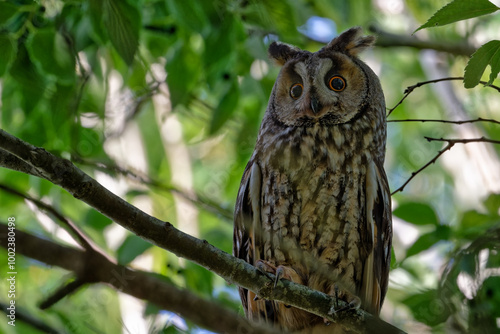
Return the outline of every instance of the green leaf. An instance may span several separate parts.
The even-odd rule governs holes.
[[[394,249],[395,248],[391,247],[391,254],[390,269],[397,269],[395,268],[399,267],[399,263],[397,263],[395,254]]]
[[[420,238],[417,239],[413,245],[409,247],[406,253],[406,258],[408,258],[419,253],[428,249],[438,242],[439,241],[440,241],[433,232],[422,235]]]
[[[402,301],[403,304],[407,305],[413,314],[415,319],[430,326],[435,326],[446,321],[451,312],[449,305],[442,300],[436,290],[427,290],[427,291],[417,294],[411,296]]]
[[[500,9],[489,1],[487,0],[454,0],[437,11],[429,20],[414,31],[414,33],[422,29],[430,27],[441,26],[462,20],[468,19],[492,13]]]
[[[172,105],[174,107],[180,104],[187,104],[193,89],[198,81],[200,74],[200,59],[198,54],[186,43],[182,43],[167,60],[166,66],[167,76],[167,83],[169,88]]]
[[[120,55],[127,64],[131,65],[133,61],[135,53],[138,47],[139,33],[139,29],[141,25],[141,18],[137,5],[132,5],[128,2],[123,0],[105,0],[103,3],[103,20],[104,26],[108,31],[111,42]]]
[[[107,217],[97,211],[93,209],[89,209],[86,214],[85,217],[84,221],[85,221],[87,225],[98,231],[102,232],[105,228],[111,224],[112,224],[112,221]]]
[[[213,114],[210,126],[209,133],[211,135],[218,131],[225,123],[231,116],[234,112],[237,106],[239,98],[239,87],[237,81],[234,81],[230,88],[224,96],[215,110]]]
[[[500,277],[496,276],[490,276],[485,280],[474,298],[474,302],[472,305],[471,311],[474,317],[485,320],[494,319],[500,317]],[[498,332],[498,328],[494,322],[488,327],[481,327],[482,330],[489,328],[483,333],[489,333]]]
[[[18,6],[9,2],[2,1],[1,3],[0,1],[0,27],[3,27],[9,24],[9,21],[19,12],[18,10]]]
[[[153,245],[139,237],[135,235],[129,235],[118,249],[117,254],[118,262],[123,265],[127,264],[134,260],[135,258],[143,253]]]
[[[190,290],[203,294],[207,296],[211,296],[213,288],[213,274],[206,269],[198,265],[191,262],[186,262],[186,266],[182,273],[186,283],[186,287]]]
[[[427,204],[423,203],[409,202],[411,203],[405,203],[396,208],[393,212],[394,215],[410,223],[417,225],[426,225],[430,224],[438,226],[439,222],[437,216],[433,208]]]
[[[32,111],[42,98],[46,87],[45,79],[39,72],[31,60],[24,45],[20,45],[18,51],[17,57],[11,67],[10,72],[11,75],[19,85],[19,90],[22,94],[22,102],[21,106],[25,114],[28,114]]]
[[[465,69],[464,80],[464,84],[465,88],[474,88],[479,82],[483,73],[489,64],[491,68],[491,72],[488,84],[492,84],[500,71],[500,40],[493,40],[480,47],[472,56]]]
[[[199,1],[193,0],[183,0],[181,1],[167,1],[167,5],[171,15],[173,16],[178,23],[182,25],[187,29],[196,31],[201,33],[208,22],[207,18],[202,6]]]
[[[482,235],[487,232],[487,230],[498,223],[498,216],[494,216],[481,213],[473,210],[464,213],[462,219],[458,225],[458,229],[456,233],[460,238],[464,238],[470,240],[474,240]]]
[[[500,201],[500,194],[492,194],[485,200],[484,204],[490,214],[494,216],[498,216],[499,215]]]
[[[2,77],[8,70],[15,57],[17,50],[16,45],[13,40],[10,36],[5,34],[6,35],[0,35],[0,50],[2,50],[0,53],[0,77]]]
[[[32,60],[42,72],[53,76],[62,84],[70,84],[74,82],[75,74],[75,60],[68,45],[61,34],[55,31],[56,30],[52,27],[37,30],[29,37],[27,44],[28,51]]]

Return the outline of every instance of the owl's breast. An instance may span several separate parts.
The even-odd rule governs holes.
[[[356,276],[355,271],[360,272],[359,254],[360,236],[358,227],[363,220],[364,206],[364,181],[366,168],[362,167],[362,159],[355,158],[343,159],[343,163],[332,166],[327,160],[339,161],[337,157],[323,159],[319,156],[311,159],[309,164],[301,164],[300,159],[296,159],[295,169],[291,158],[289,164],[280,168],[264,168],[262,182],[262,204],[261,211],[263,255],[267,259],[275,261],[277,265],[284,264],[301,267],[306,271],[319,264],[331,267],[342,267],[344,271],[351,271],[348,276]]]

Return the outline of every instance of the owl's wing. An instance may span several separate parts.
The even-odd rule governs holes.
[[[248,164],[244,172],[237,199],[235,211],[234,224],[233,247],[233,255],[248,262],[253,265],[261,258],[260,253],[261,245],[259,233],[262,229],[260,215],[261,199],[261,184],[262,174],[259,165],[255,162],[251,160]],[[274,304],[267,301],[254,301],[255,294],[252,292],[240,287],[239,290],[240,296],[246,315],[250,318],[264,318],[273,321],[275,315],[274,308]]]
[[[384,299],[387,290],[391,253],[392,228],[391,203],[390,192],[386,175],[381,162],[374,159],[368,167],[366,183],[366,220],[368,234],[363,245],[368,248],[366,250],[367,257],[364,263],[363,272],[363,277],[361,291],[361,297],[364,302],[366,311],[378,315]]]

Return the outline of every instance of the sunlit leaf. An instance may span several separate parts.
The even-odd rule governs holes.
[[[491,68],[491,73],[489,79],[488,84],[492,84],[500,71],[500,40],[493,40],[480,47],[472,56],[465,69],[464,80],[464,84],[465,88],[474,88],[479,82],[483,73],[489,64]]]
[[[393,212],[394,215],[410,223],[417,225],[427,225],[431,224],[434,225],[438,225],[439,223],[437,216],[434,210],[429,204],[422,203],[411,202],[402,204],[396,208]]]
[[[441,26],[462,20],[468,19],[492,13],[500,9],[488,0],[455,0],[440,9],[424,24],[415,30],[415,32],[425,28],[432,27]]]

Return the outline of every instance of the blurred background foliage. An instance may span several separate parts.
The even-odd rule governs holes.
[[[243,170],[250,156],[278,69],[267,60],[266,46],[273,40],[280,40],[314,52],[340,32],[352,26],[372,27],[407,37],[448,1],[396,0],[341,1],[337,0],[268,1],[246,0],[184,1],[162,0],[17,0],[0,2],[0,53],[1,127],[17,137],[69,159],[115,193],[160,219],[167,220],[186,232],[205,239],[227,252],[231,252],[233,207]],[[394,196],[394,248],[390,287],[382,313],[383,319],[409,332],[497,332],[500,318],[500,216],[500,147],[481,143],[455,146]],[[13,189],[48,203],[74,222],[98,244],[121,263],[162,274],[173,283],[242,312],[235,286],[206,270],[146,243],[48,182],[3,168],[0,172],[2,221],[14,215],[18,228],[59,242],[76,245],[53,216],[4,189]],[[17,255],[18,310],[61,333],[146,333],[205,332],[194,324],[104,286],[93,286],[82,290],[43,312],[36,306],[69,278],[69,273]],[[500,125],[489,122],[458,125],[433,122],[389,122],[386,167],[392,191],[398,188],[416,170],[432,159],[445,144],[427,141],[422,137],[473,138],[484,136],[500,141]],[[366,52],[362,57],[380,77],[389,109],[401,99],[405,88],[418,82],[449,76],[462,76],[468,57],[427,50],[387,46]],[[480,85],[467,91],[459,80],[418,87],[392,114],[389,119],[435,119],[458,120],[484,118],[500,120],[500,97],[497,91]],[[418,31],[415,37],[447,44],[468,43],[476,48],[497,36],[500,26],[500,15],[491,15],[446,26]],[[38,333],[32,325],[19,320],[15,329],[0,321],[0,332]],[[7,282],[0,282],[0,301],[6,302]],[[1,272],[8,272],[6,261],[0,261]]]

